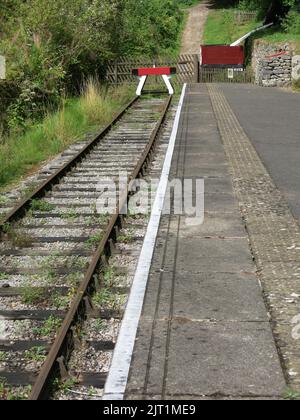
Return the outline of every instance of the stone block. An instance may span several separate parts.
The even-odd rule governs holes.
[[[299,80],[300,78],[300,55],[296,55],[298,56],[294,56],[292,60],[292,80],[295,81]]]
[[[6,78],[6,61],[5,57],[0,55],[0,80],[5,80]]]

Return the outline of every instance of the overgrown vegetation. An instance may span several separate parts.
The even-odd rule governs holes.
[[[30,385],[25,387],[13,388],[9,386],[5,378],[0,378],[0,400],[27,400],[31,392],[32,387]]]
[[[17,227],[19,226],[13,226],[9,224],[5,224],[3,228],[3,231],[7,239],[11,242],[13,246],[18,247],[29,247],[32,245],[33,239],[27,233],[22,230]]]
[[[198,4],[202,2],[202,0],[178,0],[177,3],[178,3],[180,7],[185,8],[187,8]]]
[[[298,391],[296,391],[290,388],[287,388],[284,393],[283,398],[286,400],[299,400],[300,398],[300,392]]]
[[[294,86],[293,86],[295,91],[300,92],[300,79],[298,79],[298,80],[294,82]]]
[[[28,124],[28,118],[35,119],[44,114],[44,106],[58,107],[62,95],[78,93],[83,80],[92,75],[103,76],[107,61],[122,55],[155,55],[175,51],[180,41],[180,29],[183,16],[180,5],[187,2],[183,0],[178,1],[168,0],[78,0],[69,0],[66,4],[65,0],[2,0],[0,22],[2,31],[0,43],[0,53],[7,57],[7,78],[18,85],[20,91],[15,101],[8,108],[8,127],[13,128]]]
[[[25,360],[29,361],[44,362],[47,353],[45,347],[41,346],[37,346],[33,347],[29,350],[25,351],[24,356],[25,356]]]
[[[13,131],[10,136],[6,137],[5,142],[0,145],[0,188],[16,180],[27,173],[34,167],[43,161],[65,149],[69,145],[73,142],[80,139],[85,133],[95,130],[109,122],[112,118],[115,112],[121,107],[125,105],[133,95],[132,89],[128,87],[123,87],[112,89],[108,89],[101,86],[97,81],[90,79],[85,85],[79,98],[75,98],[63,100],[59,110],[53,113],[49,113],[42,122],[34,124],[23,133],[18,130]],[[38,201],[33,203],[34,210],[42,210],[41,206],[44,202],[47,208],[42,209],[47,210],[49,206],[45,202]]]
[[[136,56],[145,55],[151,56],[178,51],[184,13],[181,6],[190,4],[191,0],[78,0],[26,0],[2,0],[0,20],[0,54],[6,56],[8,82],[1,84],[0,95],[0,188],[22,176],[42,161],[57,153],[95,126],[99,127],[110,119],[115,110],[128,98],[128,89],[110,90],[89,83],[82,89],[84,82],[92,77],[102,81],[108,60],[124,55]],[[80,99],[73,99],[80,95]]]
[[[48,337],[54,334],[58,331],[61,326],[62,322],[62,320],[51,315],[47,320],[45,320],[41,326],[34,329],[34,333],[39,335],[42,337]]]
[[[255,19],[247,23],[238,25],[235,19],[234,13],[235,9],[220,9],[212,10],[209,15],[205,27],[204,36],[205,44],[222,44],[227,45],[238,39],[240,37],[254,29],[259,25],[259,21]]]
[[[31,201],[31,207],[32,211],[38,211],[45,212],[53,210],[55,206],[50,203],[46,202],[48,201],[35,199]]]
[[[258,33],[253,37],[264,38],[271,42],[300,41],[300,8],[299,1],[295,0],[215,0],[214,3],[215,8],[210,12],[205,29],[205,42],[209,44],[220,43],[228,44],[256,27],[260,24],[272,22],[275,24],[272,28]],[[235,12],[252,11],[256,12],[256,18],[245,24],[237,24],[235,17]]]
[[[22,289],[21,298],[23,303],[29,305],[34,305],[42,302],[46,300],[47,294],[46,290],[44,288],[34,287],[30,284],[26,284]]]

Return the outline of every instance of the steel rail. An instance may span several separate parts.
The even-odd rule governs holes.
[[[139,98],[136,96],[120,111],[104,129],[81,150],[73,157],[53,174],[42,183],[29,195],[22,199],[0,222],[0,236],[5,230],[5,226],[22,218],[29,209],[33,200],[45,197],[46,193],[52,189],[54,185],[58,184],[61,178],[65,176],[69,172],[79,163],[80,163],[91,150],[98,145],[99,141],[106,135]]]
[[[79,318],[84,318],[86,309],[85,307],[84,298],[88,296],[90,290],[95,290],[95,275],[101,263],[102,258],[105,254],[110,242],[114,235],[115,226],[120,224],[121,217],[120,212],[123,207],[128,201],[129,192],[125,191],[120,198],[116,212],[111,218],[104,235],[93,257],[83,280],[79,287],[76,295],[66,316],[55,340],[51,348],[34,385],[29,400],[44,400],[48,398],[51,391],[52,380],[59,368],[58,359],[62,356],[68,355],[68,350],[73,347],[74,343],[72,345],[73,336],[72,327]],[[154,148],[157,137],[161,127],[165,119],[173,97],[171,95],[166,102],[160,118],[152,132],[148,143],[144,150],[138,163],[132,173],[128,178],[128,183],[137,178],[144,169],[149,156]]]

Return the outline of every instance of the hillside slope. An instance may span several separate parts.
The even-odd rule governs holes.
[[[198,54],[201,43],[203,43],[203,39],[204,29],[207,17],[209,13],[209,8],[210,2],[206,1],[192,7],[188,11],[188,16],[185,28],[183,33],[181,49],[181,54]]]

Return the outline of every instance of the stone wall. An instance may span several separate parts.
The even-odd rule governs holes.
[[[292,80],[295,82],[299,80],[300,78],[300,55],[294,55],[292,58]]]
[[[292,81],[292,66],[293,52],[290,44],[273,45],[260,42],[257,42],[254,47],[252,63],[255,73],[255,80],[258,85],[269,87],[286,87],[290,85]]]

